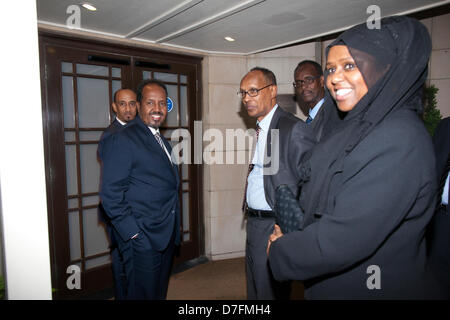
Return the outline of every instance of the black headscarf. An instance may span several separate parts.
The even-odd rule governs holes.
[[[421,90],[427,75],[427,68],[431,47],[430,37],[425,27],[417,20],[406,17],[390,17],[381,19],[381,29],[368,29],[365,23],[354,27],[341,34],[337,39],[328,46],[326,51],[327,57],[331,47],[337,45],[346,45],[363,77],[368,88],[367,94],[358,102],[356,106],[343,117],[338,111],[333,99],[327,89],[325,100],[329,103],[325,104],[326,120],[324,131],[324,135],[319,144],[307,155],[303,165],[301,174],[302,178],[301,184],[310,181],[307,203],[304,211],[321,214],[328,213],[332,207],[331,200],[328,196],[329,187],[332,177],[343,168],[343,163],[346,155],[352,151],[380,122],[397,110],[404,109],[410,109],[422,114]],[[313,161],[309,162],[312,155]]]

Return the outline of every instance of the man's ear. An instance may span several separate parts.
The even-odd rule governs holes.
[[[324,77],[323,74],[320,78],[320,86],[324,88]]]
[[[277,97],[277,85],[273,85],[270,87],[271,97],[272,99]]]
[[[118,115],[117,108],[117,104],[116,106],[115,102],[112,103],[112,108],[116,115],[117,113]]]

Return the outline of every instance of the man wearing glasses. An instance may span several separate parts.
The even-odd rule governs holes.
[[[322,68],[319,64],[311,60],[304,60],[299,63],[294,72],[294,80],[293,84],[298,102],[306,107],[307,111],[307,116],[306,123],[311,125],[315,133],[317,138],[320,138],[322,131],[324,114],[322,106],[324,102],[324,80]]]
[[[249,168],[244,197],[243,209],[247,219],[246,265],[247,285],[247,299],[288,299],[290,292],[290,283],[279,283],[274,280],[269,269],[266,252],[269,236],[274,231],[275,217],[273,210],[275,203],[275,190],[279,185],[284,184],[288,185],[294,194],[298,194],[297,188],[300,162],[305,152],[312,147],[315,142],[311,128],[294,116],[279,107],[276,100],[277,92],[277,85],[275,75],[268,69],[256,67],[246,74],[241,81],[238,94],[241,98],[249,116],[257,119],[256,142],[252,160]],[[277,163],[276,170],[273,170],[273,163]]]

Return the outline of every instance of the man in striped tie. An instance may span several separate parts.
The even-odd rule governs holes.
[[[171,146],[164,137],[160,135],[159,130],[167,115],[167,87],[159,80],[146,80],[139,85],[137,92],[137,107],[140,115],[121,131],[105,139],[103,147],[102,180],[100,193],[105,210],[110,219],[118,240],[118,248],[123,259],[126,278],[124,299],[165,299],[175,246],[180,243],[180,214],[179,193],[180,179],[177,167],[171,160]]]

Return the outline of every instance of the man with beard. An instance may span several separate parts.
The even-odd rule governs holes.
[[[112,104],[112,108],[116,115],[115,119],[103,133],[100,139],[98,147],[98,158],[101,162],[103,142],[106,138],[124,128],[128,123],[134,119],[137,113],[136,96],[135,92],[130,89],[124,88],[116,91],[114,95],[114,100]],[[112,269],[114,280],[115,299],[120,300],[124,299],[124,289],[123,285],[124,277],[122,257],[120,255],[117,246],[117,242],[112,231],[111,222],[104,210],[102,203],[100,203],[98,209],[100,221],[105,223],[109,239],[110,239],[110,246],[112,262]]]
[[[137,106],[139,115],[128,127],[105,139],[102,154],[102,181],[100,194],[104,208],[112,223],[114,232],[117,236],[119,250],[124,262],[125,276],[125,299],[165,299],[175,245],[180,243],[179,190],[179,179],[177,166],[172,163],[170,143],[160,134],[159,128],[166,118],[167,112],[167,90],[165,85],[157,80],[146,80],[139,85],[137,95]]]
[[[298,102],[304,104],[308,110],[308,116],[306,120],[306,123],[310,124],[318,139],[319,139],[322,133],[324,114],[322,106],[324,102],[324,97],[325,93],[323,72],[321,67],[317,62],[310,60],[304,60],[299,63],[294,72],[294,80],[293,84]]]
[[[132,121],[135,117],[137,112],[136,99],[136,95],[133,90],[124,88],[116,91],[114,95],[114,100],[112,104],[112,108],[116,115],[115,119],[105,131],[104,131],[100,140],[100,145],[104,139],[111,134],[112,134],[123,128],[128,122]],[[101,150],[99,150],[99,158],[101,155]]]

